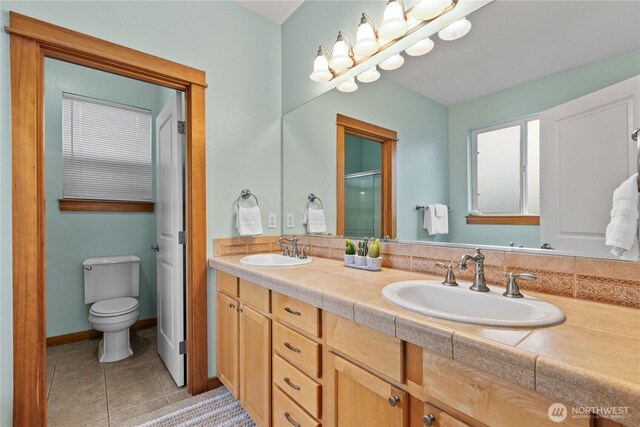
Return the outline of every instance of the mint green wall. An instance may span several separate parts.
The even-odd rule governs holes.
[[[531,247],[540,247],[538,226],[466,225],[465,216],[469,211],[468,156],[469,139],[472,130],[504,122],[537,114],[548,109],[631,77],[640,73],[640,50],[629,53],[531,82],[509,89],[450,106],[449,111],[449,199],[452,212],[450,219],[450,241],[460,243],[474,243],[479,242],[490,245],[505,245],[511,242]]]
[[[156,317],[156,256],[148,249],[156,240],[156,222],[154,213],[122,213],[60,212],[57,200],[62,197],[63,188],[62,127],[62,91],[149,109],[154,119],[164,105],[160,103],[162,91],[170,95],[173,90],[51,59],[45,59],[45,174],[46,208],[46,291],[47,337],[91,329],[87,319],[90,305],[85,305],[82,261],[90,257],[133,254],[140,257],[140,319]],[[155,149],[151,158],[155,161]],[[155,139],[152,134],[152,146]]]
[[[380,169],[381,159],[381,145],[376,142],[351,135],[345,135],[345,174],[349,174]]]
[[[442,241],[448,236],[428,236],[422,225],[422,215],[414,209],[416,204],[435,203],[448,203],[448,151],[447,108],[382,76],[377,82],[368,85],[361,83],[355,93],[344,93],[333,90],[286,114],[283,120],[283,215],[293,213],[295,217],[295,227],[291,229],[285,228],[284,232],[300,234],[305,233],[301,222],[308,193],[314,193],[323,200],[328,233],[336,233],[336,204],[336,114],[338,113],[397,131],[399,140],[397,146],[397,234],[404,239]]]
[[[207,150],[207,237],[211,254],[211,238],[235,235],[233,206],[242,188],[249,188],[259,196],[265,225],[267,213],[280,211],[281,85],[280,27],[230,1],[206,2],[173,1],[161,2],[136,1],[124,2],[103,1],[89,2],[63,1],[2,1],[2,25],[8,25],[8,14],[11,10],[197,68],[207,72],[206,110]],[[0,425],[11,425],[12,386],[11,377],[12,328],[11,323],[11,273],[7,268],[11,261],[10,192],[10,131],[7,124],[10,117],[8,35],[2,31],[0,56],[2,97],[0,157],[2,237],[1,313],[2,319],[0,330],[1,356],[0,387],[2,414]],[[215,305],[213,295],[215,284],[209,273],[209,375],[215,375]],[[280,229],[265,229],[265,234],[280,234]]]

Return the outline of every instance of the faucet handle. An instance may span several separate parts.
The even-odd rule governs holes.
[[[281,255],[286,256],[290,256],[290,252],[289,248],[286,244],[281,246],[283,246],[283,254]]]
[[[507,285],[506,290],[503,294],[504,296],[512,298],[521,298],[525,296],[520,293],[518,284],[516,279],[520,279],[530,281],[536,280],[538,276],[528,273],[517,273],[509,272],[504,275],[507,277]]]
[[[453,270],[457,268],[454,265],[440,262],[436,262],[435,264],[437,267],[446,268],[447,270],[445,274],[445,278],[442,284],[448,286],[458,286]]]
[[[308,259],[306,251],[307,252],[309,248],[307,247],[303,247],[300,254],[299,259]]]

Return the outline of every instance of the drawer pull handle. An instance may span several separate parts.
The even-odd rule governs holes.
[[[289,342],[285,342],[284,345],[286,347],[290,350],[296,353],[300,353],[301,351],[300,349],[292,346]]]
[[[296,427],[301,427],[301,424],[292,419],[289,413],[287,412],[285,412],[284,415],[288,422],[292,425]]]
[[[422,418],[425,427],[432,427],[435,420],[435,416],[430,413],[428,415],[424,415]]]
[[[293,383],[292,383],[288,377],[284,377],[284,381],[288,386],[297,391],[299,391],[301,388]]]
[[[301,312],[297,311],[294,310],[289,307],[285,307],[284,310],[289,313],[296,316],[300,316],[301,314]]]
[[[389,405],[392,407],[396,407],[400,401],[400,398],[397,396],[390,396],[388,399]]]

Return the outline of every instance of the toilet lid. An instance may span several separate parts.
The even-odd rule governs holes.
[[[127,314],[137,309],[139,305],[138,301],[134,298],[130,297],[126,297],[122,298],[117,298],[99,301],[95,303],[91,306],[90,313],[96,316],[111,316]]]

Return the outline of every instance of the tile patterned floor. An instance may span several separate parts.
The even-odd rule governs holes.
[[[69,427],[75,426],[116,427],[133,417],[147,413],[190,396],[184,387],[177,387],[167,369],[156,351],[156,327],[131,333],[131,341],[134,354],[125,360],[111,363],[100,363],[97,356],[99,339],[89,340],[51,347],[47,348],[46,370],[47,374],[48,418],[48,425],[52,427],[60,426]]]

